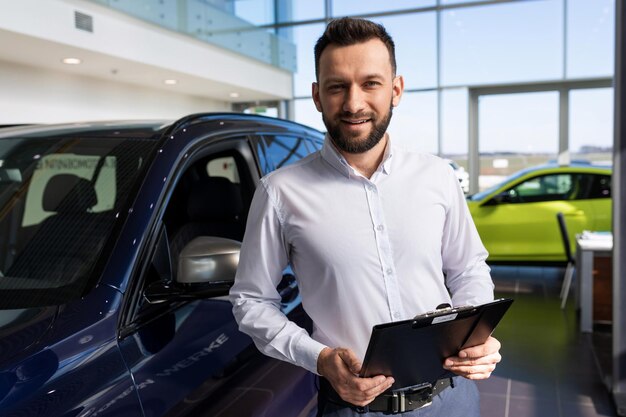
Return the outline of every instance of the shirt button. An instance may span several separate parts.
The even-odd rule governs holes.
[[[377,228],[378,231],[382,231],[384,228],[384,226],[382,225],[378,225]]]
[[[400,317],[400,313],[396,312],[395,312],[393,316],[394,316],[395,319],[399,319]]]
[[[386,271],[387,274],[389,275],[393,274],[391,273],[393,272],[391,268],[388,268]]]

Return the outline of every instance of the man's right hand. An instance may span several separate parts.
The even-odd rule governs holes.
[[[370,403],[379,395],[391,387],[394,382],[394,378],[381,375],[369,378],[362,378],[358,376],[361,369],[361,364],[354,352],[349,349],[343,348],[332,349],[327,347],[320,352],[317,363],[318,373],[329,381],[335,390],[343,400],[357,406],[363,407]]]

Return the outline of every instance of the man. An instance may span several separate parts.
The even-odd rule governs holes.
[[[318,415],[355,416],[358,408],[377,403],[394,381],[392,376],[358,377],[373,324],[408,319],[444,303],[455,305],[479,304],[493,300],[493,286],[485,260],[487,255],[474,227],[456,177],[445,162],[431,155],[404,152],[392,146],[387,130],[394,107],[399,104],[405,83],[396,73],[394,43],[383,27],[365,20],[345,18],[331,22],[315,46],[316,81],[313,85],[313,100],[328,130],[323,149],[297,163],[264,176],[252,202],[235,283],[231,291],[232,309],[242,331],[250,335],[259,349],[267,355],[294,363],[322,376]],[[445,388],[437,391],[431,406],[406,413],[411,416],[478,416],[478,392],[471,379],[487,379],[500,359],[498,341],[491,337],[485,344],[467,349],[445,361],[444,367],[465,378],[456,377],[451,381],[430,381]],[[287,264],[291,264],[299,283],[303,306],[315,324],[312,336],[287,318],[280,310],[280,297],[275,289]]]

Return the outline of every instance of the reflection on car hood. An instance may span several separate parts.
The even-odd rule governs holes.
[[[13,358],[20,353],[25,351],[44,337],[51,327],[56,317],[58,307],[40,307],[36,308],[17,309],[7,310],[0,310],[0,366]],[[2,397],[2,393],[0,393],[0,398]]]

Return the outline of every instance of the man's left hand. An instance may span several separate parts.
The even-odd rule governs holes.
[[[464,349],[459,352],[457,356],[447,358],[444,362],[444,368],[468,379],[477,380],[488,378],[495,369],[497,363],[501,362],[501,356],[499,352],[501,345],[499,341],[490,336],[484,344]]]

